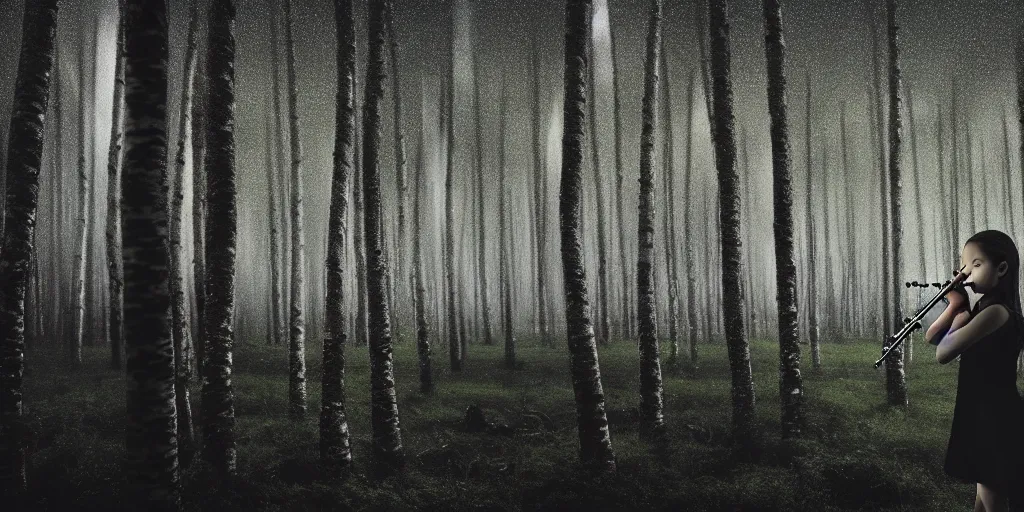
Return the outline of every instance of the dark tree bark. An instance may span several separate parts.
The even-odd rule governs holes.
[[[173,178],[170,226],[170,244],[172,328],[175,356],[175,388],[178,429],[179,452],[186,465],[195,451],[189,390],[191,371],[187,352],[189,328],[186,307],[182,234],[186,145],[188,138],[192,93],[191,85],[195,59],[197,31],[200,12],[198,0],[193,0],[191,17],[185,54],[185,68],[179,116],[179,136]]]
[[[740,204],[737,186],[738,178],[735,165],[736,155],[732,98],[731,61],[729,45],[728,0],[711,0],[709,16],[711,39],[711,73],[713,82],[714,138],[718,177],[720,205],[719,212],[722,271],[722,311],[731,372],[733,412],[733,435],[736,442],[746,444],[752,440],[755,397],[752,382],[749,348],[744,332],[745,315],[742,300],[742,286],[741,241],[739,237],[739,212]]]
[[[690,191],[693,181],[693,156],[694,108],[696,104],[696,84],[697,76],[695,72],[691,76],[688,88],[688,103],[687,140],[686,144],[687,152],[684,183],[684,218],[683,223],[686,234],[685,242],[687,286],[687,297],[691,298],[696,296],[695,280],[689,276],[694,276],[694,257],[692,248],[695,242],[695,235],[690,226]],[[698,324],[696,300],[687,300],[688,343],[691,368],[697,368],[698,350],[697,344],[698,336],[697,326]]]
[[[124,0],[118,0],[118,25],[116,49],[112,123],[108,154],[107,219],[105,232],[109,281],[109,305],[108,318],[110,334],[109,341],[111,352],[111,367],[119,371],[123,365],[124,338],[123,327],[123,266],[121,240],[122,221],[120,208],[123,131],[124,75]],[[59,203],[59,198],[55,196],[54,201]],[[59,254],[53,254],[55,259]]]
[[[50,78],[55,62],[54,49],[58,0],[42,0],[25,6],[24,12],[21,48],[11,115],[6,157],[4,227],[0,260],[0,368],[0,489],[4,496],[19,497],[26,487],[26,469],[22,395],[25,341],[25,300],[38,200],[38,185],[44,136],[44,123],[49,100]]]
[[[235,8],[232,0],[211,0],[207,62],[208,92],[205,165],[207,218],[205,224],[205,237],[209,242],[205,257],[207,282],[205,320],[206,360],[203,367],[202,401],[203,437],[202,456],[220,476],[234,474],[236,467],[235,419],[231,378],[232,366],[235,273],[237,220],[236,207],[234,114],[235,100],[235,43],[234,30]]]
[[[413,256],[416,322],[417,326],[417,351],[420,374],[420,392],[429,394],[434,388],[432,377],[430,354],[431,356],[428,326],[426,317],[425,290],[423,275],[422,250],[422,226],[421,199],[426,185],[424,168],[423,141],[424,136],[422,124],[423,115],[420,115],[420,140],[417,146],[416,163],[416,179],[414,203],[414,223]]]
[[[806,170],[807,174],[805,208],[807,242],[808,248],[807,272],[808,280],[808,335],[811,348],[813,369],[818,372],[821,367],[820,351],[819,328],[817,313],[818,309],[818,301],[816,281],[816,232],[814,216],[812,209],[812,185],[814,173],[812,164],[813,154],[812,146],[811,99],[811,92],[810,75],[807,73],[806,82],[805,138]]]
[[[659,81],[658,69],[662,45],[661,14],[661,0],[652,0],[650,6],[645,65],[640,156],[637,286],[638,327],[640,362],[640,400],[641,434],[648,437],[664,434],[665,428],[663,413],[662,383],[658,340],[656,334],[656,302],[654,290],[654,221],[655,217],[654,172],[654,153]]]
[[[353,181],[353,235],[356,269],[356,308],[355,329],[356,345],[365,346],[369,343],[367,302],[368,298],[367,285],[367,253],[365,241],[365,216],[362,162],[362,145],[360,105],[357,99],[356,104],[356,123],[360,128],[356,130],[355,139],[355,161]],[[354,90],[359,91],[358,72],[354,80]]]
[[[901,213],[902,189],[900,162],[902,130],[900,85],[901,75],[898,57],[898,29],[896,21],[897,0],[887,0],[889,57],[889,161],[890,189],[892,210],[892,251],[891,268],[893,269],[891,285],[893,290],[900,290],[900,281],[903,274],[901,254],[902,250],[902,228]],[[902,358],[903,345],[892,350],[886,361],[886,376],[888,404],[895,406],[908,406],[908,396]],[[894,322],[889,324],[894,331],[902,326],[902,302],[894,299]]]
[[[302,150],[299,131],[297,105],[297,92],[291,7],[293,0],[286,0],[284,4],[285,16],[285,37],[288,84],[289,134],[291,149],[291,220],[292,224],[291,241],[291,275],[289,373],[289,416],[294,420],[305,416],[307,398],[305,376],[305,281],[304,277],[305,263],[304,253],[305,244],[303,212],[303,199]]]
[[[494,344],[490,304],[488,298],[488,274],[486,270],[486,243],[484,215],[484,183],[483,148],[481,120],[482,116],[480,101],[480,82],[481,68],[477,59],[477,52],[471,52],[473,61],[474,83],[474,100],[476,149],[477,195],[477,207],[481,233],[478,237],[478,265],[479,287],[481,298],[482,317],[484,332],[484,345],[490,345]]]
[[[595,200],[597,209],[598,269],[598,342],[602,345],[608,345],[610,336],[610,330],[608,308],[607,244],[605,234],[604,192],[601,178],[598,140],[597,131],[597,123],[595,66],[591,65],[589,71],[589,101],[591,161],[594,173],[594,184],[596,192]],[[594,63],[593,42],[591,39],[588,49],[588,60]]]
[[[779,369],[782,439],[800,437],[802,392],[802,378],[800,372],[800,352],[797,319],[797,294],[793,221],[793,206],[790,149],[785,91],[786,81],[784,71],[785,60],[781,0],[764,0],[763,7],[765,22],[765,45],[768,80],[768,99],[771,127],[773,167],[775,256],[777,273],[776,284],[778,291],[779,341],[780,364]]]
[[[588,69],[587,50],[592,4],[590,0],[567,0],[566,8],[564,118],[560,204],[561,244],[568,342],[573,386],[577,408],[577,424],[580,443],[580,457],[584,464],[599,471],[614,472],[616,465],[608,428],[608,423],[586,284],[586,271],[582,261],[580,230],[582,183],[582,158],[587,87],[586,80]]]
[[[384,68],[385,36],[384,20],[389,4],[388,0],[371,0],[369,6],[369,49],[363,124],[363,191],[367,209],[364,227],[367,249],[367,279],[368,326],[370,338],[371,396],[374,468],[380,473],[387,473],[403,465],[403,451],[394,381],[391,328],[385,290],[386,276],[389,270],[382,254],[382,240],[380,226],[382,207],[380,187],[381,105],[385,90],[386,73]]]
[[[127,406],[126,451],[133,482],[131,503],[149,509],[177,509],[179,502],[178,451],[174,380],[175,361],[171,323],[168,239],[166,128],[168,37],[166,11],[163,2],[153,2],[127,1],[125,28],[126,146],[122,197],[125,325],[127,384]]]
[[[338,84],[336,103],[336,135],[332,181],[327,260],[326,332],[323,345],[322,402],[320,417],[320,462],[331,471],[346,470],[351,466],[352,456],[346,415],[344,385],[344,352],[347,333],[343,311],[344,297],[343,288],[344,278],[342,262],[346,229],[346,219],[348,204],[348,177],[353,167],[355,122],[353,79],[355,75],[355,24],[352,0],[335,0],[335,7],[338,48],[337,58]]]

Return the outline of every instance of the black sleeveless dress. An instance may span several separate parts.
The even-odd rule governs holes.
[[[1012,308],[1008,308],[1011,316],[1003,325],[961,353],[960,358],[956,399],[953,419],[944,466],[945,473],[967,483],[979,483],[1006,491],[1024,482],[1024,401],[1018,393],[1016,385],[1019,328]],[[999,299],[982,297],[972,310],[971,319],[986,307],[1004,302]]]

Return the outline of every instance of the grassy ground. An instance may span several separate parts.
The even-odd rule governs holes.
[[[787,449],[779,441],[778,352],[776,344],[754,340],[751,349],[761,450],[745,463],[729,452],[727,438],[731,410],[728,364],[723,344],[702,345],[699,369],[663,372],[668,443],[656,446],[639,439],[636,420],[638,360],[634,343],[618,342],[600,349],[600,362],[619,474],[596,482],[584,476],[579,466],[575,412],[564,340],[554,350],[527,339],[519,345],[520,370],[502,370],[503,347],[471,345],[462,375],[449,373],[446,349],[434,349],[437,390],[431,397],[419,395],[414,344],[397,345],[395,366],[403,441],[408,461],[404,474],[377,482],[368,479],[370,444],[368,363],[366,348],[348,347],[346,392],[355,463],[354,473],[343,482],[321,481],[316,468],[320,388],[319,343],[308,346],[309,415],[304,422],[287,419],[287,360],[285,348],[245,343],[236,347],[234,384],[238,447],[238,478],[216,489],[194,464],[182,473],[185,510],[709,510],[969,510],[974,500],[974,486],[953,481],[941,472],[955,397],[957,364],[937,365],[932,348],[917,341],[917,360],[907,368],[911,408],[897,411],[886,406],[882,371],[872,367],[881,350],[872,342],[822,346],[823,372],[811,371],[809,348],[803,345],[806,426],[803,439]],[[124,481],[123,374],[109,370],[106,348],[86,349],[84,369],[73,375],[44,354],[32,351],[26,356],[25,410],[30,429],[29,480],[32,510],[104,510],[119,506]],[[468,405],[480,405],[488,420],[524,427],[513,436],[462,432],[462,422]],[[193,390],[193,410],[198,414],[198,384]],[[537,420],[546,414],[552,425]],[[703,429],[711,439],[693,432]]]

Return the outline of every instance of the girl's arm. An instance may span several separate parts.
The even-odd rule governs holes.
[[[1003,307],[993,307],[983,308],[976,318],[971,321],[964,320],[954,322],[954,329],[942,339],[936,350],[936,359],[941,364],[945,364],[951,361],[958,355],[986,336],[1000,327],[1009,319],[1009,312]],[[969,313],[965,312],[965,317],[969,317]],[[959,314],[956,320],[960,320]]]
[[[925,338],[929,344],[938,345],[941,340],[947,333],[947,331],[952,332],[951,327],[959,313],[967,311],[961,307],[950,303],[935,321],[931,324],[926,333]],[[961,323],[955,327],[958,328],[964,324]]]

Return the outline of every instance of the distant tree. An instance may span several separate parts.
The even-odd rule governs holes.
[[[654,183],[654,152],[659,82],[658,66],[661,59],[662,17],[661,0],[651,0],[647,38],[640,152],[640,186],[638,228],[637,296],[640,364],[640,403],[641,433],[647,436],[662,435],[665,431],[659,344],[656,333],[656,303],[654,285],[655,272],[654,233],[655,206]]]
[[[173,178],[170,226],[170,243],[172,330],[175,354],[175,391],[177,402],[179,452],[185,462],[190,460],[195,449],[189,393],[189,383],[192,374],[187,353],[189,328],[186,308],[182,235],[185,166],[186,162],[186,144],[188,139],[192,92],[191,84],[195,61],[196,42],[200,12],[198,0],[192,0],[191,12],[185,55],[185,66],[179,117],[179,136]]]
[[[693,247],[696,236],[690,228],[690,192],[693,181],[693,156],[694,108],[696,104],[696,84],[697,76],[695,71],[691,76],[688,89],[687,148],[684,184],[684,218],[683,223],[686,236],[685,241],[687,286],[686,297],[695,297],[697,292],[693,278],[688,276],[694,276],[694,262]],[[697,338],[698,334],[697,328],[698,324],[696,301],[692,300],[686,300],[687,306],[688,341],[691,367],[696,367],[698,356]]]
[[[394,148],[396,172],[396,181],[398,197],[398,248],[406,248],[406,210],[407,178],[407,167],[405,143],[402,128],[402,107],[400,90],[399,65],[399,52],[398,37],[395,30],[394,13],[389,9],[386,22],[390,47],[389,59],[392,76],[392,100],[394,104],[393,119]],[[394,273],[404,279],[405,274],[402,255],[406,251],[399,251],[394,260],[396,267]],[[396,337],[400,336],[400,329],[396,329]]]
[[[423,274],[422,251],[422,227],[421,198],[426,186],[424,167],[426,166],[423,153],[423,142],[424,136],[422,122],[424,115],[420,115],[420,139],[417,146],[416,163],[416,179],[414,203],[413,264],[414,277],[416,321],[417,327],[417,350],[420,374],[420,392],[427,393],[434,389],[431,370],[429,333],[426,315],[425,292]]]
[[[166,106],[167,102],[167,14],[163,4],[133,0],[127,3],[125,26],[126,142],[121,208],[123,216],[123,253],[125,280],[124,294],[127,385],[127,406],[126,450],[132,482],[132,508],[176,508],[179,503],[178,446],[176,424],[175,361],[171,323],[168,239]]]
[[[545,151],[541,135],[541,118],[540,51],[537,47],[536,37],[532,37],[531,46],[533,89],[531,126],[533,138],[534,206],[534,214],[536,241],[535,253],[536,263],[536,296],[538,303],[537,311],[539,327],[539,333],[544,343],[548,342],[549,335],[548,328],[545,278],[546,274],[546,237],[545,220],[546,216],[544,186],[547,180],[547,170],[542,161],[542,155]]]
[[[901,216],[902,188],[900,164],[899,159],[901,154],[902,128],[900,84],[901,76],[898,57],[898,30],[896,19],[897,0],[887,0],[889,59],[889,155],[890,197],[892,208],[892,250],[891,268],[893,269],[891,285],[893,290],[898,290],[901,285],[900,281],[903,275],[901,254],[902,250],[902,223]],[[887,395],[889,404],[895,406],[905,406],[909,403],[902,357],[903,345],[895,347],[886,361],[886,373]],[[894,331],[902,326],[902,301],[894,300],[894,322],[889,324]]]
[[[663,158],[662,167],[664,176],[662,189],[663,201],[665,212],[662,216],[664,237],[666,280],[666,292],[668,299],[667,321],[669,328],[670,360],[674,363],[678,355],[678,329],[677,280],[674,268],[675,259],[674,214],[674,148],[671,110],[670,80],[668,55],[665,50],[664,37],[659,42],[660,59],[663,70],[663,86],[662,91],[664,98],[662,113],[665,126],[663,130]]]
[[[608,292],[607,245],[605,234],[605,228],[604,193],[601,178],[598,137],[597,132],[597,122],[595,65],[589,66],[588,85],[590,96],[588,100],[590,121],[589,125],[591,154],[591,161],[594,173],[594,185],[596,192],[598,256],[598,300],[597,304],[598,330],[598,342],[602,345],[607,345],[610,338],[610,326],[608,310]],[[588,61],[592,63],[596,61],[593,50],[594,44],[592,38],[588,47]]]
[[[816,256],[816,235],[815,220],[812,211],[812,183],[814,174],[812,164],[812,153],[811,96],[810,75],[808,74],[806,80],[805,140],[806,168],[807,176],[806,185],[805,212],[806,242],[808,246],[807,273],[802,275],[808,276],[808,335],[811,348],[813,369],[817,371],[821,369],[819,327],[817,315],[818,307],[818,300],[815,276]]]
[[[462,370],[462,361],[461,346],[459,338],[456,299],[455,262],[454,159],[453,114],[454,116],[453,97],[455,78],[455,18],[453,10],[452,23],[448,36],[449,50],[447,90],[445,105],[446,148],[445,201],[445,272],[447,287],[447,297],[446,310],[448,318],[448,328],[449,356],[451,371],[458,372]],[[452,10],[457,5],[453,1]]]
[[[752,441],[755,396],[753,388],[749,346],[744,334],[745,315],[742,300],[742,291],[738,210],[740,205],[737,187],[736,153],[731,72],[731,57],[729,45],[728,0],[710,0],[709,14],[711,71],[713,86],[714,142],[719,189],[719,208],[722,273],[722,311],[731,372],[733,412],[733,440],[742,445]]]
[[[793,220],[793,202],[788,117],[785,93],[785,58],[781,0],[764,0],[763,7],[765,26],[765,48],[767,64],[768,86],[767,94],[771,121],[771,132],[773,163],[774,231],[777,275],[779,330],[779,375],[782,434],[783,439],[800,436],[801,406],[803,393],[800,366],[799,332],[797,322],[797,293]]]
[[[124,93],[124,0],[118,0],[118,26],[116,47],[112,121],[108,155],[108,168],[106,241],[109,282],[109,307],[108,318],[110,334],[111,364],[112,368],[118,370],[122,368],[124,346],[123,319],[123,261],[121,255],[121,248],[122,227],[120,205],[121,197],[121,179],[123,132],[124,122],[123,115]]]
[[[304,255],[305,241],[303,221],[303,201],[302,150],[298,125],[297,92],[295,69],[294,42],[292,28],[293,20],[291,10],[293,0],[286,0],[284,4],[285,16],[285,37],[288,84],[289,134],[291,145],[291,218],[292,225],[291,252],[291,300],[289,363],[289,416],[294,419],[302,418],[306,415],[305,350],[305,306],[304,302],[305,288],[304,272],[305,268]]]
[[[509,225],[507,197],[509,193],[507,181],[507,169],[505,157],[507,100],[505,78],[504,72],[500,88],[499,113],[499,131],[498,135],[499,145],[499,223],[500,257],[499,276],[501,288],[501,299],[504,333],[504,367],[511,369],[515,367],[516,357],[516,343],[514,335],[514,321],[510,279],[512,271],[510,254],[511,250],[511,230]]]
[[[205,226],[206,220],[206,170],[204,165],[206,146],[206,107],[208,99],[208,91],[205,59],[203,53],[196,51],[197,62],[192,76],[193,98],[191,118],[193,183],[192,187],[193,249],[193,278],[196,307],[197,333],[193,341],[197,371],[202,375],[202,368],[205,361],[205,344],[206,263],[205,259],[206,251]],[[201,4],[201,11],[208,19],[209,13],[208,0],[195,0]],[[200,41],[199,46],[205,47]]]
[[[78,175],[79,179],[78,196],[78,214],[76,235],[77,241],[75,257],[74,290],[75,296],[74,336],[70,341],[68,356],[68,361],[71,366],[77,368],[82,364],[82,346],[85,333],[86,311],[86,282],[89,224],[91,200],[91,179],[86,152],[88,143],[87,132],[86,94],[88,87],[85,68],[85,49],[89,45],[85,43],[84,36],[79,48],[78,62],[79,94],[78,99],[79,117],[78,134]]]
[[[348,177],[353,166],[355,122],[353,80],[355,73],[355,32],[352,0],[335,0],[336,27],[338,46],[337,58],[338,86],[336,105],[336,136],[332,180],[327,260],[327,307],[325,317],[328,323],[323,345],[322,402],[320,418],[320,462],[333,470],[347,469],[351,465],[352,459],[345,405],[344,380],[344,351],[347,334],[343,309],[344,298],[342,262],[348,203]]]
[[[474,77],[474,110],[476,149],[477,203],[478,216],[480,220],[480,232],[477,240],[478,244],[478,257],[479,293],[481,297],[482,318],[484,333],[484,345],[493,345],[493,335],[490,304],[488,298],[488,274],[486,270],[486,228],[484,220],[485,216],[483,148],[481,120],[482,116],[480,101],[481,77],[481,69],[477,56],[478,52],[471,52]]]
[[[207,282],[204,336],[207,346],[204,368],[201,405],[203,424],[202,458],[220,475],[234,475],[236,468],[236,449],[234,433],[235,418],[231,377],[234,334],[233,330],[237,223],[236,203],[234,118],[235,98],[234,74],[235,50],[234,24],[235,10],[233,0],[212,0],[209,19],[206,72],[208,83],[205,161],[207,218],[205,225],[205,236],[209,243],[205,257]]]
[[[26,487],[26,463],[22,395],[25,342],[25,300],[38,200],[38,185],[44,136],[44,122],[48,107],[51,72],[54,68],[57,0],[41,0],[27,5],[24,10],[22,38],[6,152],[4,227],[0,257],[0,376],[0,448],[0,493],[9,498],[19,497]]]
[[[625,174],[622,153],[621,96],[619,80],[616,63],[616,40],[614,28],[609,21],[609,32],[611,56],[610,60],[614,99],[614,108],[613,112],[615,137],[616,190],[615,194],[616,214],[619,236],[619,256],[620,270],[622,274],[622,284],[620,304],[621,310],[621,333],[624,338],[629,338],[634,335],[633,322],[633,304],[630,293],[631,283],[626,253],[628,240],[624,214],[624,200],[623,183]]]
[[[573,386],[577,409],[577,417],[581,459],[583,463],[599,471],[615,472],[616,464],[610,438],[596,347],[588,302],[585,268],[583,264],[580,231],[582,184],[582,158],[587,86],[586,79],[589,65],[587,53],[592,4],[591,0],[567,0],[566,11],[564,118],[560,204],[561,242],[567,329]]]
[[[276,116],[271,108],[267,110],[272,113],[267,116],[266,131],[265,163],[267,176],[268,212],[268,224],[270,235],[270,285],[271,291],[270,304],[270,311],[268,316],[269,326],[268,345],[280,345],[280,334],[283,329],[281,271],[281,254],[282,250],[280,237],[281,225],[280,213],[278,207],[278,194],[276,185],[280,171],[273,156],[274,140],[278,137],[274,131],[272,118]]]
[[[371,395],[371,420],[373,435],[373,463],[376,471],[385,474],[403,465],[403,453],[394,381],[391,328],[385,290],[387,263],[382,256],[382,240],[380,226],[382,207],[380,189],[381,105],[385,91],[385,18],[389,3],[387,0],[370,0],[368,20],[369,49],[363,124],[364,149],[361,172],[365,174],[362,185],[366,208],[364,227],[367,249],[367,273],[368,333],[370,337]]]

